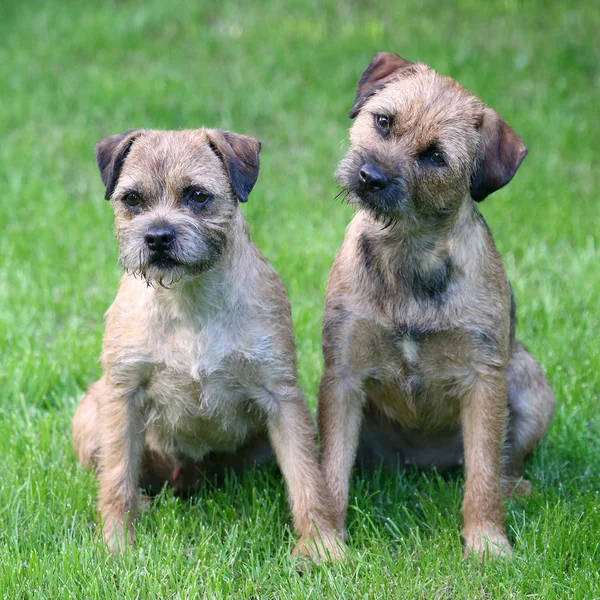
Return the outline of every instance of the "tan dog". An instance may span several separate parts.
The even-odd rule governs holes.
[[[73,443],[84,466],[98,465],[100,489],[99,501],[104,537],[114,549],[133,539],[131,523],[138,510],[139,485],[161,486],[166,480],[179,489],[195,488],[204,475],[224,466],[240,466],[267,458],[272,445],[288,488],[295,526],[301,537],[300,552],[315,557],[326,550],[335,557],[339,553],[328,492],[320,477],[312,421],[297,382],[295,346],[289,301],[279,277],[251,240],[239,202],[245,202],[258,177],[260,144],[256,139],[224,131],[204,129],[188,131],[134,130],[102,139],[96,147],[99,169],[114,211],[122,265],[126,269],[116,298],[107,314],[102,356],[104,376],[89,388],[73,419]],[[314,535],[324,543],[315,545]]]
[[[515,337],[515,308],[506,274],[490,233],[475,203],[509,182],[527,153],[525,145],[499,115],[454,81],[419,63],[412,63],[393,54],[378,53],[362,74],[350,116],[356,119],[350,131],[351,146],[336,174],[350,201],[358,207],[330,273],[324,317],[323,346],[325,369],[320,388],[319,415],[324,473],[337,506],[338,529],[343,532],[347,504],[349,475],[357,454],[368,464],[384,460],[392,464],[445,468],[466,463],[466,484],[463,507],[465,551],[503,553],[511,550],[505,534],[501,482],[507,490],[527,491],[528,482],[520,481],[523,462],[544,435],[554,410],[554,395],[537,362]]]

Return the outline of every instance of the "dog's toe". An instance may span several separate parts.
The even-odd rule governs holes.
[[[326,534],[320,533],[318,537],[312,536],[307,536],[300,539],[292,550],[292,556],[311,561],[316,564],[320,564],[326,562],[335,562],[344,558],[346,551],[346,546],[342,540],[336,534],[332,533]]]
[[[478,556],[484,558],[491,558],[498,557],[509,558],[512,553],[512,549],[506,535],[493,524],[485,524],[479,526],[473,527],[467,531],[463,531],[464,545],[464,558],[468,558],[474,556]]]

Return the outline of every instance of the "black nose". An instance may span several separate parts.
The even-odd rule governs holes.
[[[389,179],[380,169],[369,163],[365,163],[361,168],[359,172],[359,177],[362,185],[369,190],[383,190],[389,183]]]
[[[173,228],[164,226],[154,226],[149,228],[145,236],[145,240],[151,251],[161,252],[168,248],[175,239],[175,232]]]

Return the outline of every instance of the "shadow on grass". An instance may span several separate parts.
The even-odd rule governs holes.
[[[461,506],[464,489],[464,470],[459,468],[441,473],[435,470],[421,470],[415,467],[397,470],[382,465],[374,469],[356,468],[351,475],[347,528],[351,547],[359,551],[381,544],[386,547],[418,548],[422,541],[438,547],[439,543],[459,547],[462,523]],[[231,523],[239,524],[245,531],[260,527],[257,523],[282,524],[276,537],[284,536],[291,519],[283,480],[275,461],[236,472],[230,469],[203,479],[199,489],[192,494],[180,495],[165,485],[153,499],[152,507],[162,511],[173,512],[173,516],[199,521],[219,537],[227,537]],[[536,527],[553,505],[562,504],[564,511],[576,518],[582,509],[578,501],[582,494],[594,494],[593,477],[583,478],[580,485],[565,485],[565,480],[573,480],[585,465],[574,455],[565,466],[565,457],[558,454],[545,443],[543,451],[528,463],[525,476],[533,481],[533,492],[529,498],[510,498],[505,502],[507,530],[510,541],[515,544],[524,527]],[[143,517],[144,528],[159,529],[157,521]],[[553,475],[556,469],[561,474],[560,478]]]

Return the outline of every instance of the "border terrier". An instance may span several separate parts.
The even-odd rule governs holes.
[[[324,374],[320,385],[318,415],[322,446],[322,468],[334,500],[338,531],[344,532],[350,472],[356,458],[367,465],[377,462],[444,469],[465,464],[466,478],[463,506],[465,552],[503,554],[511,552],[505,532],[502,491],[527,493],[531,484],[521,479],[523,463],[544,435],[554,410],[555,401],[551,387],[535,359],[515,337],[515,304],[501,258],[476,203],[510,182],[527,153],[524,143],[498,114],[450,78],[421,63],[414,63],[389,53],[377,53],[360,78],[351,112],[350,147],[335,173],[350,202],[358,207],[331,270],[326,297],[323,332]]]
[[[96,146],[97,163],[114,213],[121,263],[125,270],[115,301],[107,312],[102,354],[103,377],[89,388],[73,418],[73,442],[81,463],[98,468],[99,502],[104,539],[115,550],[133,542],[132,522],[139,508],[139,487],[172,484],[177,490],[194,490],[205,475],[226,466],[239,467],[268,458],[272,447],[286,482],[294,523],[301,540],[293,551],[313,558],[336,557],[342,549],[334,534],[335,514],[319,469],[314,427],[297,381],[295,345],[289,300],[280,278],[250,238],[240,204],[246,201],[258,177],[260,143],[252,137],[211,129],[181,131],[134,130],[104,138]]]

